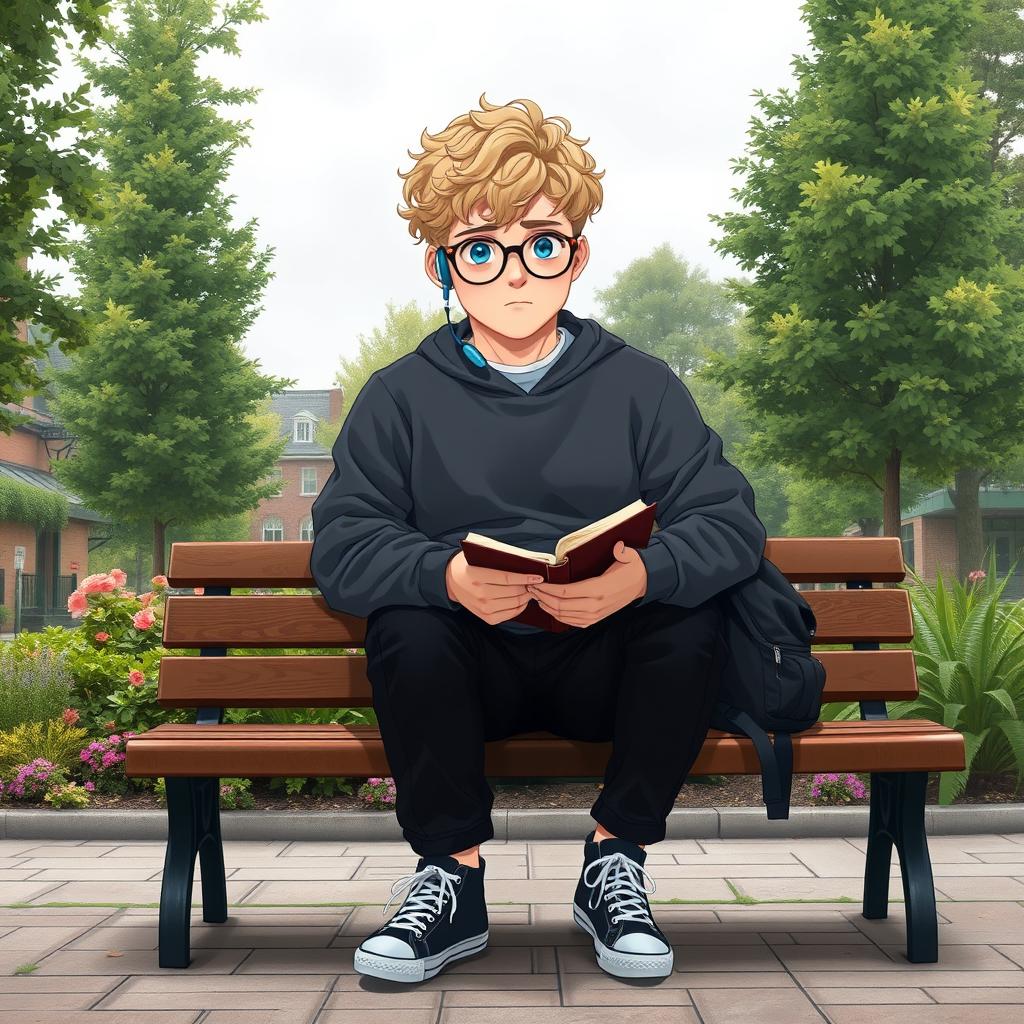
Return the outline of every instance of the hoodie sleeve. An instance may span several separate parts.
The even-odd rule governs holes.
[[[312,505],[313,540],[309,568],[312,576],[330,609],[365,618],[380,606],[396,604],[433,605],[454,609],[461,607],[448,596],[445,577],[448,562],[461,549],[431,539],[408,524],[413,505],[409,492],[411,439],[404,419],[389,390],[375,372],[360,391],[333,447],[334,470]]]
[[[638,549],[648,573],[647,590],[636,606],[658,601],[694,608],[724,589],[756,572],[765,548],[766,530],[755,513],[753,491],[743,474],[722,456],[722,438],[706,425],[685,383],[666,365],[668,380],[640,461],[640,493],[645,502],[657,501],[657,529],[646,548]]]

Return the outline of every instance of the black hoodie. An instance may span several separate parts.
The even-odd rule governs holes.
[[[333,448],[334,469],[312,506],[313,540],[309,570],[330,609],[361,617],[387,605],[462,607],[448,596],[445,568],[471,530],[520,547],[553,553],[556,540],[637,500],[657,501],[656,528],[647,547],[638,550],[647,570],[647,591],[634,605],[655,601],[692,608],[758,570],[767,534],[755,512],[753,491],[743,474],[722,456],[722,438],[706,425],[689,391],[665,361],[633,348],[591,319],[578,319],[563,307],[556,319],[575,339],[528,393],[489,365],[478,369],[465,358],[445,325],[425,338],[417,349],[372,374],[354,401]],[[462,339],[471,334],[468,317],[453,326]]]

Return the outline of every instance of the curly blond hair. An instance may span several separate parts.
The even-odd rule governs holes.
[[[406,151],[416,162],[410,172],[397,172],[404,181],[403,195],[408,208],[398,207],[398,214],[409,222],[409,232],[420,241],[439,246],[447,245],[450,228],[457,218],[467,223],[477,202],[485,198],[497,224],[506,225],[523,214],[517,212],[542,192],[555,204],[555,214],[564,211],[576,236],[581,232],[587,220],[602,206],[603,190],[600,181],[605,172],[594,172],[595,161],[581,146],[591,140],[572,137],[570,124],[564,117],[545,118],[538,104],[530,99],[516,99],[505,105],[487,103],[483,93],[480,98],[481,110],[472,110],[453,119],[445,129],[433,136],[425,128],[420,139],[423,152]]]

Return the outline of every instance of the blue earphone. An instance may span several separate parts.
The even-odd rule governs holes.
[[[470,343],[459,338],[450,322],[449,293],[453,286],[453,282],[446,255],[442,249],[438,248],[435,255],[436,269],[443,288],[443,298],[446,316],[451,334],[464,355],[468,360],[476,366],[482,368],[487,365],[487,361],[475,346]]]

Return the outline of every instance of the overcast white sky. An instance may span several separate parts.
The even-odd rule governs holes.
[[[593,292],[612,283],[617,270],[663,243],[719,280],[739,269],[711,247],[718,230],[707,216],[737,207],[729,191],[740,183],[728,161],[743,154],[754,91],[794,85],[790,59],[809,48],[798,0],[720,0],[715,4],[650,0],[557,3],[522,0],[510,5],[457,1],[354,4],[335,0],[263,0],[268,20],[239,30],[239,57],[216,52],[204,58],[199,69],[228,84],[263,88],[256,104],[224,110],[231,119],[251,119],[250,147],[240,150],[225,189],[236,197],[235,221],[258,218],[258,243],[276,247],[272,278],[244,346],[265,372],[296,379],[295,388],[332,387],[341,357],[356,357],[360,337],[383,323],[387,302],[440,306],[441,297],[422,270],[425,242],[417,245],[396,209],[403,201],[398,170],[408,171],[424,128],[433,133],[478,104],[482,92],[492,104],[528,96],[548,115],[564,116],[604,174],[604,205],[584,229],[593,254],[565,305],[578,316],[596,316]],[[61,291],[78,289],[66,265],[36,260],[32,267],[65,273]],[[72,63],[52,86],[64,92],[81,79]],[[453,320],[462,315],[452,294]]]

